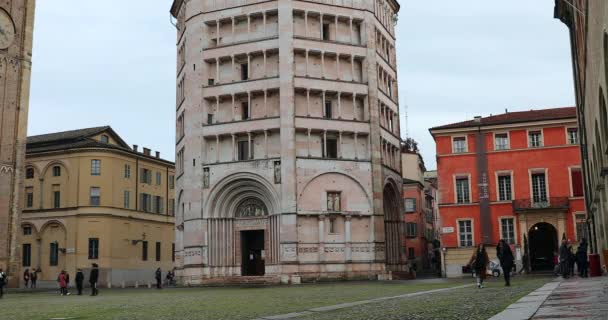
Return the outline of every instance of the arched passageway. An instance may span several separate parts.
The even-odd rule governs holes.
[[[554,265],[553,260],[558,248],[558,234],[556,228],[551,224],[543,222],[535,225],[529,230],[529,240],[530,260],[532,271],[542,271],[553,270]]]

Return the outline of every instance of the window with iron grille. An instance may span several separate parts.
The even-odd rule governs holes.
[[[511,175],[500,175],[498,178],[498,201],[511,201],[512,199],[512,192]]]
[[[26,179],[33,179],[34,177],[34,173],[35,173],[34,169],[30,167],[31,168],[26,168]]]
[[[578,130],[577,128],[568,128],[567,132],[567,136],[568,144],[577,144],[579,143]]]
[[[470,203],[470,198],[469,181],[468,177],[462,177],[456,179],[456,189],[457,203],[462,204],[466,203]]]
[[[509,149],[509,138],[508,134],[504,133],[505,134],[496,134],[495,137],[495,146],[496,150],[505,150]]]
[[[54,178],[55,177],[60,177],[61,175],[61,167],[59,166],[54,166],[52,170]]]
[[[125,209],[130,209],[130,191],[126,190],[124,192],[124,201],[123,205]]]
[[[532,175],[532,198],[534,204],[543,204],[548,201],[546,187],[545,173],[537,173]]]
[[[584,238],[588,240],[589,239],[588,234],[587,222],[587,218],[585,214],[576,214],[575,217],[576,229],[576,233],[577,241],[580,242]]]
[[[88,259],[93,260],[95,260],[99,258],[99,239],[97,238],[89,238],[88,255]]]
[[[502,218],[501,221],[502,238],[509,244],[515,244],[515,237],[514,222],[514,218]]]
[[[529,146],[533,148],[540,147],[542,147],[542,132],[540,131],[531,131],[528,133],[529,141]]]
[[[453,140],[453,153],[463,153],[467,152],[466,139],[466,137],[454,137]]]
[[[125,164],[124,169],[124,178],[128,178],[127,179],[131,177],[131,166],[129,164]]]
[[[99,206],[100,204],[100,188],[98,187],[91,187],[90,190],[90,205],[93,206]]]
[[[31,265],[31,244],[22,244],[22,266],[25,267],[30,267]]]
[[[462,247],[472,247],[473,245],[472,223],[472,221],[470,220],[460,220],[459,222],[458,220],[459,230],[459,246]]]
[[[101,160],[93,159],[95,160],[91,160],[91,175],[98,176],[100,175],[101,167]]]
[[[60,208],[61,204],[61,200],[60,191],[53,191],[53,208]]]
[[[405,201],[405,212],[408,213],[412,213],[416,211],[416,199],[414,198],[406,198]]]
[[[406,223],[406,236],[409,238],[414,238],[418,236],[418,224],[416,223],[415,223],[410,222]]]

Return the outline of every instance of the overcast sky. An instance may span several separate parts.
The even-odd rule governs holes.
[[[397,48],[402,118],[407,104],[410,136],[419,141],[428,169],[435,168],[434,142],[428,131],[428,127],[504,112],[506,108],[512,111],[574,105],[568,33],[565,26],[553,17],[554,0],[522,0],[500,1],[476,0],[400,0],[402,7],[397,28]],[[109,124],[130,144],[137,144],[161,151],[163,157],[174,160],[175,78],[175,29],[170,23],[168,10],[172,0],[117,0],[95,1],[69,0],[37,1],[31,97],[28,134],[32,135]],[[405,123],[402,119],[402,136],[406,136]]]

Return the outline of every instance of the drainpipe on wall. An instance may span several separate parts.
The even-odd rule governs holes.
[[[487,177],[488,167],[485,139],[480,127],[481,117],[475,117],[475,122],[478,123],[476,137],[476,164],[479,200],[481,235],[481,243],[486,244],[492,244],[492,232],[493,232],[491,215],[490,211],[489,202],[488,179]]]

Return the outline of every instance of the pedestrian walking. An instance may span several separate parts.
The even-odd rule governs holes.
[[[157,284],[157,289],[162,289],[162,273],[160,268],[158,268],[155,273],[155,277]]]
[[[576,256],[577,260],[577,265],[580,277],[584,278],[588,277],[588,246],[586,238],[582,238],[581,242],[578,247],[577,250]]]
[[[67,295],[67,287],[66,272],[62,270],[59,275],[57,280],[59,284],[60,288],[60,294],[63,296]]]
[[[24,273],[23,274],[23,278],[25,286],[25,288],[28,288],[28,286],[30,279],[30,274],[29,269],[25,269]]]
[[[497,256],[500,262],[504,274],[505,286],[510,286],[510,282],[511,274],[513,268],[514,262],[514,257],[510,247],[504,239],[499,242],[497,249]]]
[[[574,277],[574,269],[576,261],[576,256],[575,254],[571,243],[569,239],[568,242],[568,269],[569,275],[570,277]]]
[[[99,274],[98,265],[95,263],[92,264],[92,269],[89,276],[89,282],[91,287],[92,293],[91,291],[91,296],[97,296],[98,294],[98,290],[97,285]]]
[[[477,287],[482,290],[483,287],[483,283],[486,277],[487,267],[489,263],[489,258],[484,245],[483,244],[479,244],[471,258],[469,262],[469,266],[471,266],[475,271],[477,282]]]
[[[560,273],[564,279],[569,277],[569,263],[570,249],[569,251],[567,240],[563,239],[560,248],[559,253]]]
[[[0,268],[0,299],[3,298],[3,294],[4,294],[3,290],[5,285],[7,281],[7,277],[5,273],[4,273],[2,268]]]
[[[84,278],[84,274],[82,270],[83,269],[78,268],[77,271],[75,278],[78,295],[82,295]]]
[[[36,288],[37,286],[37,274],[39,271],[39,269],[34,269],[30,274],[30,280],[31,288]]]

